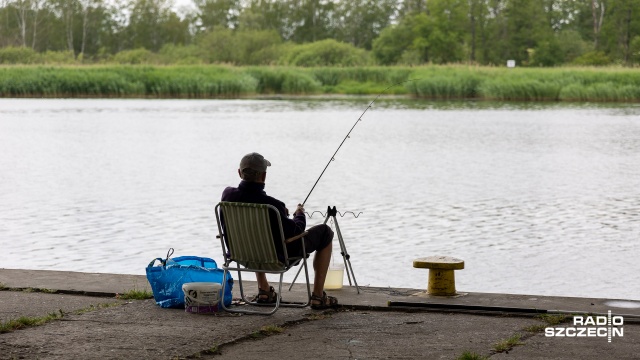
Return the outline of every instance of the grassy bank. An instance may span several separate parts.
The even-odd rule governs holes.
[[[167,98],[229,98],[269,94],[294,95],[323,94],[347,94],[376,95],[386,90],[385,94],[404,94],[422,98],[445,99],[472,99],[513,101],[603,101],[640,102],[640,70],[613,68],[606,69],[578,68],[502,68],[459,66],[392,67],[314,68],[278,67],[186,66],[108,66],[14,66],[0,67],[0,97],[144,97]],[[388,87],[401,82],[398,86]]]
[[[419,80],[406,84],[411,93],[417,96],[432,98],[450,99],[455,98],[474,98],[478,99],[512,101],[605,101],[640,102],[640,70],[612,68],[608,69],[578,68],[521,68],[515,69],[499,68],[443,67],[430,67],[417,70],[414,75]]]

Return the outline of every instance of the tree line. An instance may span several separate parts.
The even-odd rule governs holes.
[[[0,63],[26,63],[51,62],[90,63],[99,62],[190,64],[227,63],[238,65],[262,65],[279,64],[305,66],[332,65],[348,66],[369,65],[406,65],[460,63],[487,65],[503,65],[510,59],[523,66],[555,66],[569,63],[581,65],[632,65],[640,63],[640,0],[264,0],[191,0],[188,6],[177,6],[170,0],[0,0]]]

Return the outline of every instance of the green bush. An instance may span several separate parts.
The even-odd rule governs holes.
[[[39,54],[31,48],[23,47],[16,47],[8,46],[10,47],[0,48],[0,64],[34,64],[39,63],[40,59]]]
[[[573,62],[574,65],[589,66],[603,66],[610,65],[613,61],[602,51],[592,51],[584,54],[576,58]]]
[[[202,64],[204,61],[202,56],[202,52],[197,46],[193,45],[188,46],[168,44],[163,46],[157,54],[158,62],[167,65],[195,65]]]
[[[4,48],[0,48],[0,64],[7,64],[12,65],[21,64],[25,65],[36,64],[65,65],[69,65],[78,63],[73,52],[71,51],[50,51],[48,50],[42,53],[39,53],[30,48],[22,47],[6,47]]]
[[[233,30],[224,28],[215,28],[214,30],[203,34],[196,40],[196,46],[202,49],[205,62],[213,64],[216,63],[228,63],[232,64],[237,57],[237,49],[234,44]]]
[[[403,51],[397,63],[401,65],[416,66],[421,64],[424,62],[422,56],[422,55],[419,50],[413,49],[408,49],[404,51]]]
[[[559,33],[558,37],[558,41],[562,54],[564,61],[570,63],[574,61],[578,57],[587,52],[590,47],[589,43],[581,38],[581,36],[579,32],[575,30],[564,30]]]
[[[544,67],[550,67],[562,64],[564,61],[564,55],[561,47],[558,42],[555,38],[552,38],[548,41],[543,41],[539,42],[537,46],[534,50],[531,57],[529,65],[531,66]]]
[[[46,51],[41,55],[42,63],[47,64],[56,64],[60,65],[64,64],[69,65],[77,63],[74,53],[71,51]]]
[[[131,50],[125,50],[117,53],[113,56],[112,61],[118,64],[128,65],[153,64],[157,62],[156,55],[150,51],[146,49],[142,48]]]
[[[238,47],[237,54],[237,59],[234,59],[234,63],[240,65],[271,65],[276,63],[281,55],[279,52],[279,47],[282,43],[282,39],[276,30],[262,31],[246,30],[235,33],[234,40],[234,46]]]
[[[279,61],[279,59],[289,46],[282,44],[280,45],[273,45],[262,48],[250,54],[249,61],[246,65],[258,65],[267,66],[276,65]]]
[[[285,56],[281,59],[281,63],[285,65],[306,67],[327,66],[363,66],[371,63],[368,53],[365,50],[359,49],[349,44],[339,42],[332,39],[328,39],[311,43],[299,45],[292,47]]]
[[[416,51],[405,57],[403,53],[413,51],[409,48],[412,43],[414,36],[412,33],[411,26],[405,22],[401,22],[400,24],[387,27],[382,30],[377,38],[372,42],[372,53],[376,60],[381,65],[393,65],[397,63],[401,63],[409,65],[415,65],[423,62],[421,55]]]
[[[244,30],[236,31],[230,29],[216,28],[214,30],[201,35],[197,40],[197,47],[202,50],[201,56],[207,63],[225,63],[237,65],[269,65],[277,63],[279,58],[282,54],[282,40],[279,34],[275,31],[270,30],[268,31]]]

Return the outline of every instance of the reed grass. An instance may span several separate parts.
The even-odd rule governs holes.
[[[408,94],[416,98],[497,100],[506,101],[597,101],[640,102],[640,72],[635,69],[615,68],[507,68],[452,65],[448,66],[394,67],[371,66],[367,67],[324,67],[308,68],[281,66],[239,67],[215,65],[154,66],[137,65],[67,66],[0,66],[0,97],[146,97],[169,98],[223,98],[249,96],[257,94],[381,94]]]
[[[343,82],[351,82],[375,84],[384,84],[388,85],[404,81],[412,74],[413,70],[407,67],[318,67],[314,68],[306,68],[323,86],[331,87],[336,86]]]
[[[600,101],[623,102],[632,102],[640,100],[640,85],[622,85],[611,82],[606,82],[604,83],[598,83],[590,85],[586,85],[572,84],[562,89],[559,95],[560,100],[571,101],[589,101],[592,99],[599,99]]]
[[[315,79],[301,69],[285,67],[251,67],[246,70],[246,73],[253,77],[257,82],[256,92],[263,94],[312,94],[320,91],[321,84]]]
[[[417,71],[415,77],[421,79],[407,85],[411,94],[417,97],[450,99],[451,98],[472,98],[486,100],[517,101],[581,101],[608,102],[613,101],[636,102],[640,101],[640,72],[634,69],[609,68],[611,69],[575,68],[519,68],[515,69],[503,68],[451,66],[432,66]]]
[[[485,99],[514,101],[539,101],[558,100],[561,87],[559,84],[546,82],[534,79],[517,79],[500,78],[492,80],[487,80],[482,83],[477,90],[481,97]]]
[[[341,82],[335,86],[325,87],[325,91],[328,93],[350,95],[373,95],[382,93],[389,94],[408,94],[407,90],[401,86],[392,87],[390,88],[388,84],[384,83],[364,82],[359,82],[351,80],[347,80]]]
[[[255,92],[258,82],[248,74],[233,68],[196,66],[176,67],[127,66],[61,67],[37,67],[0,67],[0,96],[7,97],[164,97],[190,98],[233,97]]]
[[[223,68],[196,66],[194,67],[181,67],[153,68],[136,75],[135,80],[144,84],[145,90],[145,95],[157,97],[175,97],[198,98],[221,97],[233,97],[249,93],[255,92],[257,81],[247,74]]]
[[[474,74],[461,75],[459,74],[454,74],[451,76],[441,75],[437,75],[414,81],[408,82],[406,86],[410,92],[416,96],[420,97],[440,99],[476,98],[481,78]]]

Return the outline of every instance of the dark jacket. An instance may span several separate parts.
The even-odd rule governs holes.
[[[292,220],[287,216],[285,204],[279,200],[267,195],[264,190],[265,184],[259,183],[249,182],[242,180],[237,188],[233,187],[228,187],[223,191],[221,200],[229,202],[255,203],[272,205],[278,209],[282,223],[284,235],[285,239],[292,237],[301,233],[305,230],[306,224],[306,218],[304,213],[295,215]],[[277,223],[277,218],[274,216],[270,216],[272,231],[278,254],[283,254],[281,246],[279,233]],[[287,245],[289,252],[291,245]],[[293,243],[300,243],[298,241]]]

